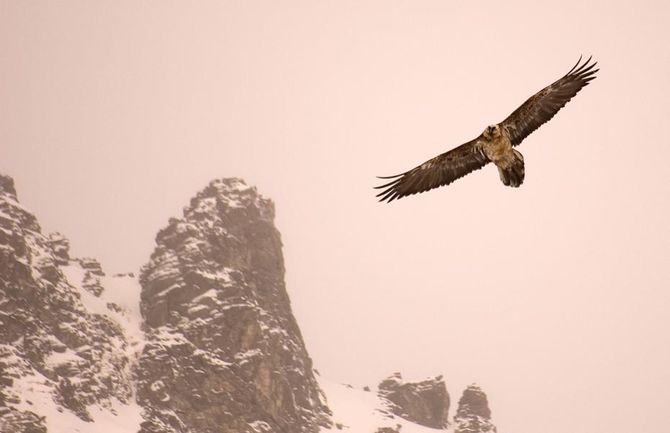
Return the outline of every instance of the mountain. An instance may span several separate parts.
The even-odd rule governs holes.
[[[456,427],[463,433],[488,432],[484,414],[480,409],[481,395],[471,392],[460,406],[454,423],[449,421],[449,395],[442,377],[407,383],[398,373],[386,379],[373,391],[333,383],[317,375],[293,315],[284,282],[284,267],[280,234],[274,226],[274,204],[239,179],[214,180],[191,200],[180,218],[172,218],[157,234],[154,252],[138,274],[107,275],[96,259],[71,257],[67,238],[57,233],[43,234],[35,216],[19,203],[12,178],[0,175],[0,394],[0,431],[4,433],[187,433],[280,433],[313,433],[330,431],[419,433]]]
[[[378,394],[386,400],[389,411],[393,414],[418,424],[436,429],[443,429],[447,427],[449,422],[448,415],[450,400],[444,379],[440,376],[419,382],[404,382],[401,375],[398,371],[380,383]]]
[[[67,240],[58,234],[44,235],[35,217],[18,202],[12,179],[0,175],[0,326],[3,330],[0,334],[0,432],[72,432],[90,425],[94,419],[100,425],[112,424],[121,428],[132,428],[140,421],[140,409],[135,403],[132,379],[132,367],[135,356],[141,349],[140,318],[132,300],[138,288],[131,277],[106,277],[99,264],[91,259],[78,260],[69,257]]]
[[[449,405],[449,397],[444,380],[441,376],[414,382],[404,380],[399,372],[385,379],[374,390],[367,386],[361,389],[348,385],[339,384],[320,378],[320,383],[328,398],[329,407],[333,410],[333,427],[321,431],[335,432],[340,431],[356,433],[433,433],[440,431],[447,433],[496,433],[496,429],[491,421],[487,398],[483,391],[476,385],[468,386],[460,398],[457,413],[452,420],[448,417]]]
[[[487,396],[478,385],[472,384],[465,389],[459,403],[458,409],[455,418],[455,433],[496,433],[497,429],[491,422],[491,412],[489,408]]]
[[[284,266],[279,233],[274,226],[274,204],[238,179],[215,180],[193,198],[180,219],[173,219],[157,234],[155,251],[141,274],[143,315],[146,319],[147,344],[139,361],[138,376],[138,402],[147,409],[148,419],[143,425],[142,432],[218,431],[223,432],[317,432],[320,426],[330,426],[328,407],[312,371],[312,365],[293,314],[284,284]]]

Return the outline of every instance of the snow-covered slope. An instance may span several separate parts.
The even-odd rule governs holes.
[[[495,433],[485,395],[477,387],[466,389],[453,422],[449,416],[449,395],[441,376],[417,382],[405,382],[398,372],[381,382],[377,390],[361,390],[317,378],[292,311],[284,283],[284,266],[279,233],[274,226],[274,205],[239,179],[215,180],[196,195],[184,210],[183,218],[174,218],[157,234],[155,251],[138,278],[131,274],[108,276],[96,259],[70,257],[68,240],[60,234],[44,235],[34,215],[19,203],[11,177],[0,176],[0,433],[309,433],[343,431],[354,433],[419,433],[455,429],[453,433]]]
[[[463,392],[455,415],[449,419],[447,425],[436,429],[408,419],[417,416],[409,412],[418,407],[433,408],[447,404],[443,409],[443,417],[447,419],[448,400],[439,395],[444,388],[444,383],[440,378],[431,378],[417,382],[403,382],[398,372],[381,382],[379,387],[375,389],[366,388],[362,389],[338,383],[319,377],[319,382],[328,399],[328,404],[333,413],[333,427],[322,428],[321,432],[375,433],[434,433],[438,431],[450,433],[496,433],[496,428],[491,421],[491,413],[485,393],[475,384],[468,386]],[[399,382],[400,389],[413,391],[430,390],[427,395],[416,397],[412,400],[407,400],[408,406],[400,407],[389,399],[388,381]]]
[[[436,429],[419,425],[388,412],[388,401],[379,395],[377,391],[373,389],[368,391],[333,382],[320,377],[319,381],[328,398],[328,404],[333,412],[333,427],[321,429],[323,432],[374,433],[384,429],[388,432],[396,431],[404,433],[436,433]],[[451,427],[440,431],[453,433]]]
[[[136,277],[131,274],[99,277],[99,282],[103,290],[97,297],[84,288],[84,282],[87,277],[86,271],[75,261],[61,268],[69,283],[79,291],[83,305],[92,313],[104,316],[115,323],[121,331],[125,341],[121,348],[128,362],[123,366],[123,375],[129,382],[131,396],[123,401],[112,399],[108,404],[87,406],[92,422],[87,422],[59,408],[42,395],[43,401],[41,414],[45,415],[49,433],[83,433],[134,432],[138,431],[143,420],[141,407],[135,402],[133,375],[133,370],[145,344],[144,334],[141,330],[140,297],[139,298],[140,286]]]
[[[139,312],[139,286],[134,276],[106,277],[96,261],[88,259],[81,260],[69,258],[67,239],[57,234],[45,236],[33,215],[19,204],[11,179],[3,176],[0,180],[0,325],[3,331],[0,335],[0,427],[1,432],[45,431],[66,433],[77,432],[99,433],[103,427],[110,431],[136,431],[141,421],[140,408],[135,404],[131,368],[143,344]]]

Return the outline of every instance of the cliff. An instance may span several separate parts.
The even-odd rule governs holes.
[[[105,278],[100,266],[92,260],[76,260],[69,257],[67,241],[59,235],[44,236],[35,217],[19,203],[11,178],[0,175],[0,326],[2,330],[0,334],[0,431],[5,432],[38,432],[51,431],[89,423],[101,411],[113,411],[115,407],[132,405],[131,360],[137,343],[131,334],[125,333],[119,323],[128,321],[128,312],[110,299],[102,301],[99,297],[103,290],[100,280]]]
[[[274,225],[274,204],[237,178],[212,181],[190,201],[181,218],[173,218],[157,235],[154,253],[139,274],[108,275],[98,260],[71,256],[68,239],[59,233],[43,234],[35,216],[20,204],[11,178],[0,175],[0,384],[0,432],[5,433],[280,433],[311,433],[346,430],[352,433],[428,433],[437,429],[468,433],[494,433],[486,397],[477,386],[466,389],[453,422],[449,418],[450,398],[442,376],[418,382],[407,382],[397,373],[381,382],[376,391],[335,384],[316,375],[292,310],[284,282],[284,265],[280,235]]]
[[[496,433],[496,428],[491,421],[491,412],[489,408],[487,396],[476,383],[467,387],[459,401],[458,409],[455,418],[455,433]]]
[[[418,424],[436,429],[445,429],[448,425],[448,415],[450,400],[444,380],[441,376],[418,382],[404,382],[400,373],[395,373],[380,383],[378,394],[387,401],[387,407],[391,413]]]
[[[215,180],[194,197],[180,219],[172,219],[156,238],[157,245],[149,263],[143,268],[140,279],[142,287],[142,311],[146,320],[147,344],[138,367],[138,398],[149,415],[142,432],[218,431],[223,432],[317,432],[320,425],[329,425],[329,411],[312,371],[312,365],[293,314],[284,284],[284,268],[280,236],[273,223],[275,205],[239,179]]]

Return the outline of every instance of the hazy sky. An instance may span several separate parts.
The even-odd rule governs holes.
[[[277,223],[284,240],[289,295],[315,365],[326,377],[359,385],[373,384],[397,369],[412,378],[444,373],[455,402],[464,385],[476,380],[488,394],[500,433],[666,433],[670,397],[670,109],[670,3],[643,1],[482,2],[474,1],[69,1],[51,2],[0,0],[0,172],[14,176],[21,202],[36,213],[45,231],[60,231],[71,240],[74,255],[97,257],[108,272],[135,271],[149,258],[155,233],[214,177],[241,176],[277,203]],[[519,189],[504,188],[494,167],[488,167],[448,187],[386,205],[374,201],[375,176],[398,173],[478,135],[486,125],[502,120],[530,95],[567,72],[581,54],[594,54],[601,68],[598,78],[519,148],[526,158],[526,183]]]

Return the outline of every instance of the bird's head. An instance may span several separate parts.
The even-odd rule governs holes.
[[[497,137],[500,136],[500,129],[498,125],[490,125],[484,130],[483,135],[486,139],[492,139]]]

